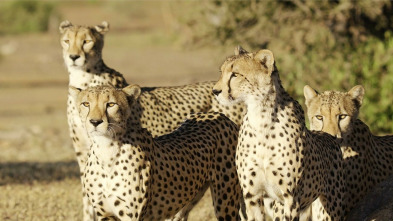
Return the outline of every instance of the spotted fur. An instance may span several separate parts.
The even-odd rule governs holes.
[[[264,220],[264,199],[270,200],[273,211],[273,220],[299,220],[301,213],[307,212],[312,203],[312,220],[343,220],[342,199],[345,187],[342,172],[342,156],[338,145],[330,135],[320,132],[313,132],[308,130],[305,125],[304,113],[298,102],[291,98],[282,86],[272,52],[268,50],[261,50],[255,53],[249,53],[239,47],[233,57],[226,60],[221,67],[221,76],[213,90],[220,102],[227,103],[245,102],[247,109],[239,134],[236,158],[236,165],[245,201],[248,220]]]
[[[305,86],[304,91],[310,124],[311,130],[324,131],[338,138],[344,158],[344,165],[347,190],[345,194],[344,201],[347,213],[351,211],[354,207],[371,189],[391,175],[393,174],[393,136],[377,136],[373,135],[367,125],[358,118],[359,110],[361,106],[364,94],[364,90],[362,86],[355,86],[349,92],[330,91],[326,91],[322,93],[318,93],[309,86]]]
[[[121,90],[106,86],[93,87],[80,92],[77,88],[71,88],[70,92],[76,101],[82,121],[93,143],[90,149],[82,181],[84,190],[93,206],[99,220],[115,219],[126,220],[161,220],[173,217],[185,207],[194,202],[196,198],[202,197],[207,188],[211,187],[214,208],[218,220],[238,220],[240,207],[241,191],[236,171],[235,156],[238,130],[236,125],[224,115],[216,112],[191,114],[181,126],[172,133],[155,138],[138,123],[132,120],[136,102],[141,90],[138,86],[132,85]]]
[[[154,137],[172,132],[184,119],[187,114],[199,112],[214,111],[223,113],[236,123],[240,124],[245,109],[242,105],[227,107],[220,105],[213,97],[210,89],[214,86],[214,82],[205,82],[182,86],[170,87],[142,88],[142,93],[134,110],[135,115],[142,124],[141,126],[147,129]],[[73,25],[68,20],[61,23],[59,28],[61,35],[60,41],[63,48],[63,58],[69,73],[69,85],[77,88],[84,89],[90,86],[103,85],[111,85],[117,88],[121,88],[128,85],[127,81],[120,73],[113,69],[106,66],[102,58],[102,51],[104,43],[104,35],[109,29],[109,25],[106,21],[99,25],[93,27]],[[74,102],[69,94],[67,106],[67,115],[70,134],[77,158],[81,173],[87,159],[88,148],[91,143],[81,122]],[[87,200],[84,196],[84,221],[92,220],[92,212],[87,205]]]

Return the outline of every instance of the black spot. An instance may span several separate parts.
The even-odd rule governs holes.
[[[248,192],[245,197],[247,199],[253,197],[253,195],[252,194]]]

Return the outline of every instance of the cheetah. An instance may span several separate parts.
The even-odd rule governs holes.
[[[135,105],[134,113],[134,117],[141,121],[142,127],[146,128],[154,137],[166,134],[172,132],[183,120],[190,113],[213,111],[220,112],[228,116],[231,120],[240,125],[242,117],[245,112],[245,108],[241,105],[230,107],[226,107],[218,103],[211,93],[211,89],[214,85],[214,82],[203,82],[183,86],[169,87],[143,87],[140,97]],[[94,26],[86,26],[74,25],[68,21],[64,21],[59,25],[59,30],[61,34],[60,40],[63,51],[64,62],[69,72],[69,85],[77,88],[84,89],[91,86],[104,85],[111,85],[117,88],[122,88],[129,85],[123,75],[105,64],[102,58],[102,52],[104,44],[104,36],[109,30],[109,26],[108,22],[102,22],[102,24]],[[81,174],[83,174],[85,164],[91,143],[83,126],[73,99],[68,94],[67,109],[67,116],[70,134],[72,140]],[[84,221],[91,220],[92,212],[87,204],[87,198],[83,196],[84,214]]]
[[[326,132],[338,138],[344,158],[344,174],[346,174],[346,183],[347,189],[344,198],[344,203],[346,207],[346,213],[350,212],[359,201],[361,201],[368,192],[379,183],[383,181],[388,177],[393,174],[393,136],[377,136],[373,135],[367,125],[358,118],[359,110],[362,104],[364,95],[364,89],[361,85],[357,85],[347,92],[331,91],[326,91],[322,93],[318,93],[307,84],[304,88],[304,93],[309,121],[311,130]]]
[[[238,130],[238,126],[222,114],[214,112],[190,114],[186,120],[172,133],[154,138],[140,123],[133,121],[131,115],[141,91],[140,87],[136,85],[131,85],[121,89],[117,89],[111,86],[100,86],[92,87],[82,90],[70,87],[70,94],[75,99],[81,119],[92,141],[82,180],[84,190],[95,210],[98,220],[118,219],[123,220],[160,220],[171,218],[184,207],[193,202],[196,197],[201,197],[208,187],[211,187],[214,208],[218,220],[238,220],[241,196],[241,190],[236,170],[235,158]]]
[[[263,220],[265,208],[264,199],[273,200],[273,220],[298,220],[303,213],[309,211],[312,204],[312,214],[313,220],[343,220],[342,199],[345,187],[342,172],[342,155],[338,144],[333,137],[326,133],[309,131],[306,127],[302,107],[285,90],[282,85],[272,52],[268,50],[261,50],[255,53],[250,53],[239,46],[235,51],[235,55],[226,59],[221,67],[221,75],[219,80],[213,88],[213,92],[220,102],[229,104],[243,101],[246,105],[247,112],[243,119],[239,134],[236,156],[236,164],[245,203],[248,220]]]

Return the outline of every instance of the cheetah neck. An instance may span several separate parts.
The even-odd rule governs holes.
[[[272,124],[274,124],[274,119],[272,118],[272,114],[274,109],[270,108],[266,108],[265,103],[261,101],[258,97],[249,97],[246,103],[247,105],[247,112],[244,118],[245,118],[244,122],[246,122],[255,130],[260,130],[263,124],[264,125],[268,125],[269,129]],[[269,105],[271,104],[266,104]]]
[[[114,165],[113,164],[115,160],[118,156],[118,154],[120,150],[121,143],[108,137],[104,136],[95,136],[93,137],[92,138],[93,144],[91,148],[92,154],[94,154],[97,159],[99,163],[107,172],[111,171]]]
[[[86,67],[68,66],[67,67],[69,74],[69,85],[82,89],[85,89],[90,86],[109,84],[116,86],[113,82],[116,77],[120,79],[122,86],[119,87],[125,86],[125,81],[121,74],[110,68],[106,66],[102,59],[93,63],[95,64],[90,64],[91,62],[86,63]]]
[[[272,84],[268,86],[261,89],[255,90],[259,93],[250,94],[245,102],[247,106],[247,113],[245,117],[246,122],[256,131],[263,132],[267,132],[273,128],[275,124],[286,122],[288,121],[288,118],[300,119],[304,119],[304,116],[297,116],[303,114],[303,112],[298,110],[299,108],[301,109],[300,105],[288,94],[282,86],[278,76],[272,76]],[[304,120],[299,122],[300,126],[303,126]]]
[[[123,143],[128,144],[135,147],[142,148],[142,150],[148,153],[152,151],[154,151],[149,147],[154,145],[153,144],[154,140],[150,132],[146,129],[142,127],[140,121],[134,121],[136,120],[130,118],[128,121],[127,126],[127,130],[123,139],[121,139]]]
[[[70,67],[68,68],[69,74],[69,85],[78,88],[82,89],[86,89],[94,77],[94,75],[90,73],[88,73],[78,68]]]

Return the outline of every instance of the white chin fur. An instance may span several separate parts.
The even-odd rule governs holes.
[[[93,136],[91,135],[92,140],[96,143],[101,145],[102,146],[106,147],[110,146],[110,143],[114,140],[108,136],[101,135],[99,136]]]
[[[83,71],[82,66],[72,65],[74,64],[66,66],[68,67],[69,71]]]
[[[220,93],[220,95],[216,96],[215,97],[221,105],[227,106],[231,106],[240,102],[238,99],[234,99],[227,97],[229,98],[224,98],[224,95],[223,97]]]
[[[69,69],[82,70],[83,66],[83,64],[77,64],[80,62],[74,62],[76,63],[72,62],[67,62],[67,64],[66,64]]]
[[[89,132],[90,136],[91,137],[95,139],[95,138],[104,137],[108,138],[112,138],[112,135],[114,135],[106,130],[104,131],[97,130],[93,130]]]

